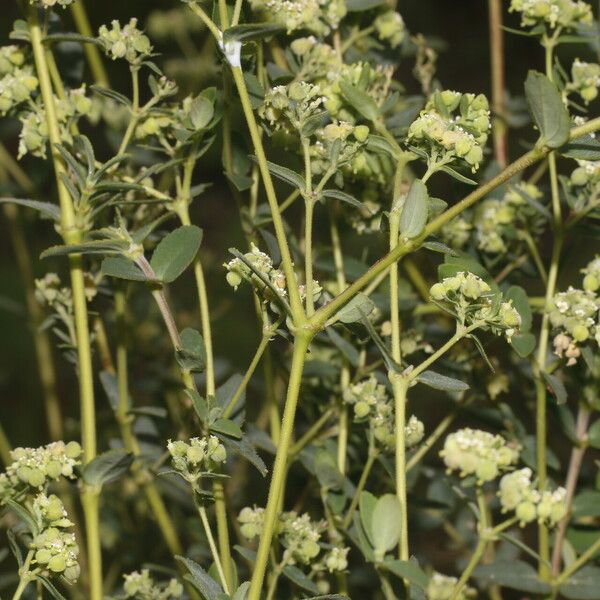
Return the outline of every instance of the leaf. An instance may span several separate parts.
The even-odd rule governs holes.
[[[511,345],[518,355],[523,358],[529,355],[535,348],[536,344],[536,340],[535,336],[531,333],[526,333],[524,334],[519,334],[512,336],[510,341]]]
[[[351,323],[360,321],[364,316],[368,316],[376,306],[371,299],[363,293],[359,293],[346,304],[337,314],[337,320],[343,323]]]
[[[105,88],[101,86],[97,85],[91,85],[90,88],[93,91],[103,96],[107,97],[120,104],[127,106],[131,106],[130,100],[125,96],[111,89]]]
[[[400,537],[401,529],[401,508],[398,498],[392,494],[385,494],[378,499],[373,509],[372,520],[372,540],[376,556],[381,560],[385,554],[396,546]]]
[[[60,219],[60,209],[58,205],[52,203],[20,198],[0,198],[0,203],[16,204],[17,205],[33,209],[39,212],[43,218],[48,218],[58,222]]]
[[[57,589],[50,580],[42,576],[38,576],[37,578],[48,591],[52,597],[56,600],[67,600]]]
[[[182,556],[175,556],[176,560],[183,564],[190,574],[184,577],[193,584],[200,592],[206,600],[220,600],[223,591],[221,587],[202,567],[192,560]]]
[[[205,128],[214,116],[214,105],[209,99],[201,95],[200,95],[192,100],[189,113],[190,120],[194,128],[198,130]]]
[[[232,421],[228,419],[220,418],[222,419],[216,419],[210,426],[210,430],[231,437],[238,439],[242,439],[243,435],[242,431],[238,425]]]
[[[457,180],[468,185],[478,185],[477,182],[470,178],[469,178],[447,165],[441,165],[437,168],[444,172],[452,177]]]
[[[266,38],[276,34],[285,30],[285,26],[275,23],[266,23],[246,24],[238,25],[228,28],[223,34],[224,42],[235,41],[247,42]]]
[[[525,84],[525,92],[531,113],[541,135],[538,144],[552,148],[558,148],[568,141],[570,129],[570,120],[568,111],[563,102],[559,91],[555,84],[544,75],[530,69]]]
[[[410,188],[405,201],[400,218],[400,232],[403,237],[410,239],[417,237],[422,233],[427,222],[428,214],[428,195],[427,188],[423,182],[419,179],[415,179]]]
[[[171,282],[178,278],[192,262],[196,256],[200,246],[202,238],[202,230],[194,225],[187,225],[179,228],[171,232],[163,238],[154,251],[150,263],[158,279],[167,283]]]
[[[318,593],[319,590],[315,583],[310,579],[298,568],[289,564],[288,566],[284,567],[282,572],[288,579],[301,588],[308,591],[312,593]]]
[[[561,405],[566,403],[567,399],[567,392],[565,387],[563,383],[557,376],[548,373],[544,371],[541,371],[542,376],[548,386],[555,397],[557,404]]]
[[[134,457],[132,453],[129,453],[122,449],[113,449],[98,455],[83,468],[82,475],[84,480],[88,485],[100,487],[117,479],[128,470],[133,461]]]
[[[372,526],[373,514],[377,499],[374,495],[367,491],[363,491],[360,496],[359,503],[359,510],[360,520],[364,531],[370,543],[373,544],[373,530]]]
[[[596,161],[600,161],[600,140],[597,139],[590,134],[572,140],[563,146],[562,145],[560,152],[563,156],[577,160]]]
[[[7,504],[17,515],[24,523],[27,527],[29,531],[34,537],[38,534],[39,530],[38,526],[35,520],[28,510],[17,502],[11,498],[6,498],[3,502]]]
[[[246,600],[250,587],[250,582],[248,581],[242,583],[238,588],[232,597],[232,600]]]
[[[332,327],[327,327],[325,331],[331,341],[346,358],[352,366],[357,366],[359,363],[360,355],[357,349],[347,340],[342,336]]]
[[[370,10],[373,8],[380,6],[385,3],[385,0],[346,0],[346,8],[348,12],[360,12]]]
[[[236,440],[229,437],[225,437],[219,434],[218,436],[228,450],[231,450],[242,456],[252,464],[260,472],[263,477],[267,474],[267,469],[265,464],[254,448],[246,438],[242,438],[241,440]]]
[[[385,569],[393,573],[401,579],[405,579],[411,583],[418,586],[424,590],[428,584],[428,578],[426,574],[419,566],[417,562],[412,560],[408,561],[396,560],[387,560],[380,564]]]
[[[305,192],[305,180],[301,175],[290,169],[276,164],[269,161],[267,161],[268,171],[274,176],[298,189],[303,193]]]
[[[514,308],[518,311],[521,317],[521,323],[520,330],[523,334],[530,330],[532,322],[532,313],[528,297],[524,289],[519,286],[513,285],[507,291],[505,295],[505,300],[512,300]]]
[[[147,279],[146,275],[141,271],[133,261],[121,256],[103,258],[101,269],[104,275],[115,278],[133,281],[146,281]]]
[[[330,452],[322,448],[317,451],[314,460],[314,467],[316,476],[322,488],[329,490],[340,490],[344,484],[344,478],[338,468],[336,458]]]
[[[417,377],[417,381],[435,389],[450,392],[461,392],[469,389],[469,385],[464,382],[438,373],[430,370],[426,370]]]
[[[74,254],[103,255],[110,255],[119,254],[126,249],[125,242],[122,243],[117,240],[99,240],[97,241],[84,242],[80,244],[52,246],[41,253],[40,258],[44,259],[52,257],[67,256]]]
[[[590,427],[588,431],[588,440],[590,445],[595,448],[600,448],[600,420],[596,420]]]
[[[366,208],[364,204],[352,196],[340,190],[329,189],[322,192],[322,195],[327,198],[331,198],[336,199],[351,205],[361,210]]]
[[[594,490],[586,490],[576,496],[573,500],[571,512],[573,518],[586,517],[596,517],[600,516],[600,491]],[[592,444],[591,433],[593,426],[588,432],[589,444],[597,448],[597,445]],[[596,444],[598,443],[598,436],[600,433],[597,426],[594,435]],[[600,424],[598,420],[594,425]]]
[[[500,586],[536,594],[543,594],[551,592],[551,587],[546,583],[539,580],[537,573],[533,567],[523,561],[517,560],[506,561],[498,560],[489,565],[480,565],[473,571],[473,576],[480,579],[485,583],[491,585],[495,584]]]
[[[570,600],[596,600],[600,599],[600,568],[591,565],[587,565],[576,572],[564,583],[560,587],[560,591],[561,595]]]
[[[371,121],[376,121],[379,117],[379,110],[374,100],[362,90],[344,81],[340,81],[339,86],[342,94],[348,103],[367,119]]]
[[[378,334],[373,325],[367,317],[363,315],[362,322],[381,354],[388,369],[398,372],[402,372],[402,367],[394,359],[388,347]]]
[[[182,369],[193,372],[198,372],[203,371],[206,365],[206,357],[204,341],[200,333],[196,330],[192,328],[186,328],[181,333],[181,347],[176,350],[176,358],[178,363]]]

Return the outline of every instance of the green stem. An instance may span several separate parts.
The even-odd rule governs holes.
[[[567,580],[577,571],[585,565],[594,555],[600,551],[600,537],[595,542],[561,573],[553,582],[554,587],[558,587]]]
[[[76,330],[81,412],[81,428],[84,466],[96,456],[95,404],[94,399],[93,372],[82,256],[75,254],[69,256],[71,281]],[[81,238],[81,232],[77,226],[74,209],[70,195],[62,179],[67,174],[65,166],[57,149],[61,139],[49,72],[43,44],[43,36],[39,21],[36,7],[30,6],[28,12],[28,22],[30,39],[44,107],[61,211],[61,232],[66,245],[78,243]],[[102,587],[102,568],[99,529],[98,498],[99,492],[95,487],[84,486],[82,490],[82,501],[86,526],[89,567],[89,600],[101,600],[103,594]]]
[[[321,429],[331,417],[334,412],[334,408],[330,408],[324,412],[311,426],[297,442],[292,445],[289,452],[289,460],[291,461],[295,457],[311,442],[315,439]]]
[[[32,549],[28,553],[25,561],[22,568],[20,570],[20,575],[21,575],[18,586],[11,600],[19,600],[27,587],[33,580],[34,578],[30,572],[29,573],[29,568],[33,559],[34,553]]]
[[[199,513],[211,552],[221,583],[226,594],[229,594],[230,589],[220,560],[216,545],[208,519],[205,507],[197,503],[198,514]]]
[[[373,466],[379,453],[371,445],[367,459],[367,460],[364,466],[356,489],[350,505],[342,523],[343,529],[348,529],[352,521],[352,518],[360,500],[361,493],[364,489]]]
[[[109,87],[109,79],[98,48],[95,44],[91,44],[85,43],[84,50],[93,77],[96,83],[104,87]],[[84,0],[78,0],[70,6],[77,30],[82,35],[88,37],[95,37],[91,27],[85,7]]]
[[[247,600],[260,600],[264,578],[269,556],[269,552],[277,521],[279,502],[282,497],[282,485],[285,479],[288,456],[291,442],[296,411],[300,390],[303,369],[306,355],[312,336],[306,333],[298,333],[295,338],[287,395],[281,427],[281,431],[264,517],[263,529],[260,540],[254,570]]]
[[[135,66],[131,66],[132,90],[132,98],[131,117],[117,153],[117,156],[122,156],[125,152],[134,134],[139,121],[140,115],[139,77],[139,67]]]
[[[11,455],[12,446],[9,440],[3,427],[0,421],[0,459],[6,468],[7,466],[13,462]]]

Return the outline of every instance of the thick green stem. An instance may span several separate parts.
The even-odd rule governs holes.
[[[264,523],[257,554],[248,600],[260,600],[262,588],[269,556],[269,552],[279,513],[279,503],[283,492],[282,485],[285,479],[288,456],[292,437],[297,405],[300,392],[302,375],[306,354],[312,336],[306,333],[300,333],[295,338],[291,368],[285,407],[281,427],[281,431],[264,517]]]
[[[71,284],[75,319],[79,377],[81,416],[81,428],[84,466],[96,457],[96,433],[93,373],[82,255],[70,255]],[[61,232],[66,244],[78,243],[81,238],[81,232],[77,226],[75,212],[70,195],[61,177],[67,176],[66,168],[56,147],[62,142],[58,122],[50,77],[43,44],[43,35],[38,19],[36,7],[30,6],[28,13],[28,22],[30,39],[44,107],[61,211]],[[99,490],[85,485],[82,490],[82,501],[86,526],[87,547],[89,566],[89,600],[102,600],[102,568],[99,529],[98,498]]]

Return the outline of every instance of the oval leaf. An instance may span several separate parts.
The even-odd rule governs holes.
[[[202,230],[194,225],[190,225],[181,227],[173,231],[163,238],[156,248],[151,259],[150,263],[159,280],[165,282],[170,283],[179,277],[191,263],[194,259],[199,249],[202,238]]]
[[[422,233],[426,225],[428,214],[428,195],[426,185],[419,179],[415,179],[412,183],[404,204],[400,218],[400,232],[402,236],[410,239],[416,237]]]

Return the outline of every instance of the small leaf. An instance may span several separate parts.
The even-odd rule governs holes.
[[[567,392],[565,387],[562,381],[556,376],[543,371],[541,373],[544,380],[551,391],[555,397],[557,404],[561,405],[566,403],[567,399]]]
[[[195,129],[198,130],[205,128],[214,116],[214,105],[209,99],[201,95],[193,99],[190,106],[189,116],[192,124]]]
[[[312,593],[318,593],[319,590],[315,583],[310,579],[298,568],[291,565],[285,566],[282,572],[288,579],[301,588]]]
[[[370,10],[373,8],[380,6],[385,3],[385,0],[346,0],[346,9],[350,12],[360,12]]]
[[[417,377],[417,381],[435,389],[450,392],[461,392],[469,389],[469,385],[464,382],[438,373],[430,370],[426,370]]]
[[[364,204],[352,196],[340,190],[329,189],[331,190],[324,190],[322,193],[323,197],[336,199],[351,205],[358,209],[362,210],[366,208]]]
[[[363,116],[370,121],[376,121],[379,117],[379,110],[374,100],[366,93],[357,87],[350,84],[345,81],[340,81],[339,84],[340,89],[346,101]]]
[[[399,501],[397,497],[391,494],[385,494],[378,499],[373,509],[372,520],[372,532],[373,544],[376,555],[381,560],[385,554],[396,546],[400,537],[401,529],[401,510]]]
[[[186,328],[181,333],[181,347],[176,352],[177,361],[181,368],[186,370],[199,372],[204,370],[206,363],[206,357],[204,341],[200,333],[196,330],[192,328]]]
[[[234,41],[240,41],[244,42],[257,40],[267,38],[285,30],[285,28],[282,24],[265,22],[265,23],[246,24],[238,25],[228,28],[223,34],[223,38],[225,42]]]
[[[275,177],[289,184],[298,189],[303,193],[305,192],[305,181],[303,176],[286,167],[267,161],[267,166],[270,173]],[[256,159],[253,155],[251,158],[256,162]]]
[[[364,316],[368,316],[373,310],[375,306],[372,300],[367,296],[361,293],[359,293],[342,308],[337,312],[337,319],[343,323],[351,323],[360,321]]]
[[[400,578],[405,579],[411,583],[423,589],[427,588],[428,582],[428,578],[426,574],[419,566],[416,560],[405,561],[399,560],[387,560],[380,564],[385,569],[393,573]]]
[[[227,419],[220,418],[215,420],[210,426],[210,430],[216,432],[220,433],[224,435],[238,439],[242,439],[243,433],[239,426],[231,420]]]
[[[236,440],[230,437],[223,436],[219,434],[218,436],[225,446],[228,451],[231,450],[242,456],[254,466],[256,467],[263,477],[267,474],[267,469],[265,464],[254,448],[246,438],[242,438],[241,440]]]
[[[403,237],[411,239],[419,236],[423,231],[427,222],[428,214],[428,195],[427,188],[423,182],[419,179],[415,179],[412,183],[404,204],[400,218],[400,232]]]
[[[507,291],[505,295],[505,300],[512,300],[513,305],[521,317],[521,323],[520,330],[523,334],[530,330],[532,322],[532,313],[528,297],[524,289],[519,286],[513,285]]]
[[[101,454],[96,457],[85,466],[82,473],[84,481],[89,485],[94,486],[102,486],[117,479],[128,470],[134,459],[133,454],[129,453],[122,449],[114,449]]]
[[[525,83],[525,92],[531,113],[541,135],[538,144],[557,149],[568,141],[570,129],[570,120],[568,111],[563,102],[559,91],[555,84],[544,75],[531,69]]]
[[[16,204],[17,205],[33,209],[39,212],[43,218],[48,218],[58,222],[60,219],[60,209],[58,205],[47,202],[42,202],[34,200],[17,198],[0,198],[0,203]]]
[[[190,574],[184,577],[193,584],[200,592],[204,596],[205,600],[220,600],[223,593],[221,586],[199,565],[194,561],[182,556],[176,556],[175,558],[185,566],[189,573]]]
[[[444,172],[449,175],[453,178],[459,181],[468,185],[477,185],[476,181],[460,173],[451,167],[447,165],[442,165],[438,167],[439,170]]]
[[[596,448],[600,448],[600,420],[596,420],[590,427],[588,431],[588,437],[589,443],[592,447]]]
[[[560,152],[563,156],[577,160],[596,161],[600,161],[600,140],[594,137],[590,133],[573,140],[562,146]]]
[[[576,572],[564,583],[560,587],[560,591],[561,595],[570,600],[600,600],[600,568],[591,565],[587,565]]]
[[[238,588],[232,597],[232,600],[246,600],[250,587],[250,582],[248,581],[242,583]]]
[[[484,583],[492,585],[495,584],[500,586],[536,594],[545,594],[551,592],[551,587],[546,583],[539,580],[537,573],[533,567],[523,561],[517,560],[506,561],[498,560],[492,564],[478,566],[473,573],[474,577],[481,579]]]
[[[535,348],[536,344],[536,337],[531,333],[521,334],[513,335],[510,341],[511,345],[516,352],[519,356],[524,358],[531,354]]]
[[[338,468],[336,458],[328,450],[320,448],[317,452],[314,459],[314,467],[317,478],[322,488],[329,490],[340,490],[344,484],[344,478]]]
[[[133,281],[145,281],[147,280],[146,276],[137,266],[134,262],[124,257],[119,256],[104,258],[101,265],[101,269],[104,275],[106,276]]]
[[[56,600],[67,600],[57,589],[50,580],[43,576],[39,576],[37,578],[48,591],[52,597]]]
[[[121,243],[117,240],[101,240],[97,241],[84,242],[80,244],[68,245],[59,245],[50,247],[40,254],[40,258],[44,259],[52,257],[67,256],[74,254],[101,255],[107,256],[112,255],[119,254],[126,249],[125,242]]]
[[[6,498],[3,502],[7,504],[17,515],[24,523],[29,531],[34,537],[38,534],[39,530],[38,526],[35,520],[28,510],[17,502],[11,498]]]
[[[359,351],[347,340],[342,336],[332,327],[327,327],[325,331],[331,341],[346,358],[351,365],[358,366],[360,357]]]
[[[187,225],[179,228],[173,231],[163,238],[154,251],[150,263],[158,279],[167,283],[171,282],[178,278],[192,262],[196,256],[200,246],[202,238],[202,230],[194,225]]]
[[[360,520],[364,531],[370,543],[373,544],[373,530],[372,526],[373,514],[377,499],[374,495],[367,491],[363,491],[360,496],[359,503],[359,508]]]

